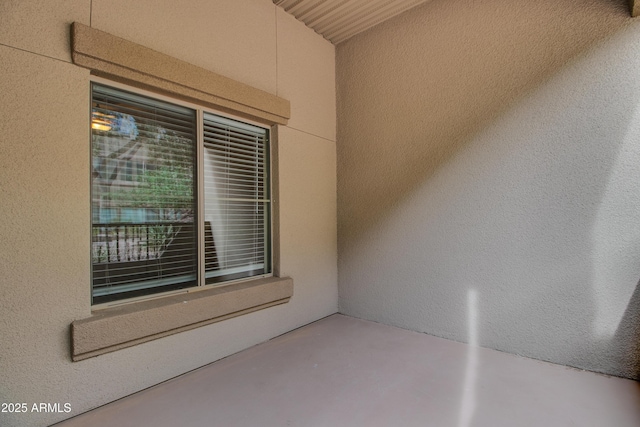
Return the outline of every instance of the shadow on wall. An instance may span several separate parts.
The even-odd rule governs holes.
[[[436,172],[482,129],[568,64],[627,25],[631,18],[625,1],[592,0],[581,2],[570,0],[527,2],[506,5],[495,1],[458,1],[434,0],[337,46],[338,148],[338,208],[340,245],[343,249],[385,217],[404,199]],[[352,143],[359,140],[367,143]]]
[[[637,285],[615,334],[610,343],[608,341],[607,346],[614,349],[613,354],[624,357],[620,364],[628,366],[631,372],[631,378],[640,379],[640,281]]]
[[[479,345],[565,365],[634,378],[624,346],[632,346],[633,304],[628,305],[629,328],[613,339],[637,280],[640,251],[640,185],[640,169],[631,165],[640,158],[639,131],[634,127],[640,102],[640,88],[635,77],[640,61],[637,39],[640,21],[630,19],[625,1],[591,0],[542,0],[534,2],[510,2],[506,0],[435,0],[337,46],[338,120],[338,213],[340,312],[459,341],[468,340],[464,320],[466,292],[470,286],[477,290]]]

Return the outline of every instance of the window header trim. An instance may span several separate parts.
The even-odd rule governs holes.
[[[290,102],[284,99],[205,69],[99,30],[74,22],[71,27],[72,37],[72,59],[74,64],[91,70],[94,75],[105,77],[140,88],[167,94],[184,100],[270,124],[279,124],[286,125],[290,116]]]

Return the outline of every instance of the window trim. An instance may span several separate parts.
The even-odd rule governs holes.
[[[197,103],[204,106],[255,120],[262,120],[271,125],[281,124],[286,125],[290,116],[290,104],[288,100],[162,53],[74,21],[71,25],[71,48],[72,60],[75,65],[90,69],[93,74],[129,84],[142,89],[148,89],[167,94],[175,98]]]
[[[91,317],[74,321],[71,325],[71,357],[73,361],[79,361],[213,323],[289,302],[293,294],[293,280],[288,277],[267,277],[210,288],[201,291],[154,298],[95,311]]]

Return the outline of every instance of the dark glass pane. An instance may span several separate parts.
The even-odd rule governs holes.
[[[197,285],[197,254],[195,217],[196,209],[195,189],[196,115],[194,110],[93,83],[92,90],[92,279],[94,304]]]

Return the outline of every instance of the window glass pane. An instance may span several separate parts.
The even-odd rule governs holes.
[[[195,215],[197,211],[195,193],[196,114],[194,110],[93,83],[91,120],[92,134],[92,292],[94,304],[197,285],[197,263]]]
[[[270,220],[269,216],[270,208],[268,178],[268,133],[266,129],[205,113],[204,118],[204,212],[205,247],[205,284],[216,283],[227,280],[271,273],[269,232]]]

